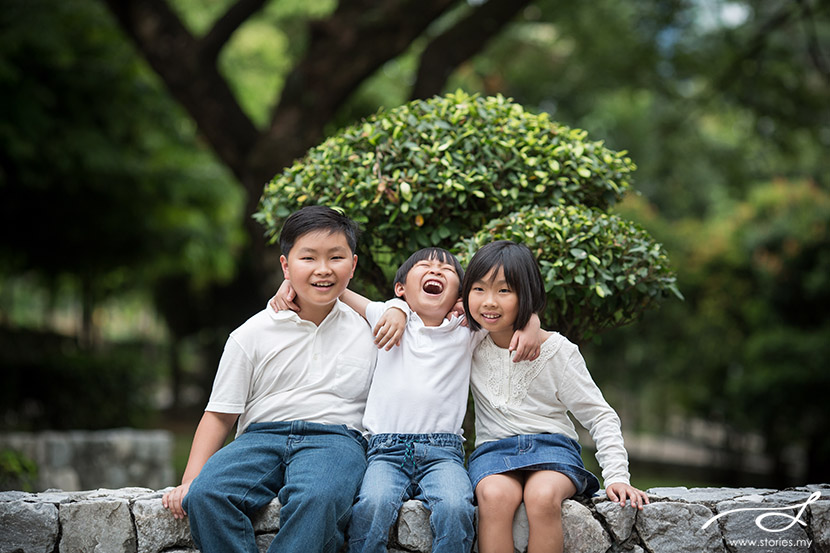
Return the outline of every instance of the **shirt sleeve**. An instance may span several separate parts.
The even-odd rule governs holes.
[[[374,327],[382,316],[385,311],[393,307],[400,309],[406,314],[408,320],[411,314],[411,310],[406,302],[399,298],[393,298],[384,302],[370,302],[366,308],[366,319],[371,327]]]
[[[574,349],[569,356],[560,382],[557,383],[560,399],[566,407],[589,432],[596,446],[596,458],[602,469],[602,476],[605,486],[615,483],[630,484],[627,453],[625,449],[621,428],[621,422],[617,414],[604,398],[600,390],[593,380],[578,349]]]
[[[205,410],[222,413],[240,414],[244,412],[250,390],[253,372],[253,363],[239,343],[231,336],[227,341],[220,361],[209,401]]]

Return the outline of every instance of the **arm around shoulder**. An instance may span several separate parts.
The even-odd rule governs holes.
[[[515,352],[513,359],[514,362],[527,361],[535,360],[540,355],[541,349],[541,345],[549,334],[541,329],[541,323],[537,314],[533,313],[525,327],[514,332],[509,348],[509,350]]]
[[[371,303],[369,299],[347,288],[340,297],[340,300],[350,307],[365,319],[367,306]]]

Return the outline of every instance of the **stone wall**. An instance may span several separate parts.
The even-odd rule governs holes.
[[[0,433],[0,450],[13,449],[36,463],[39,470],[32,489],[43,490],[54,488],[69,491],[137,486],[160,489],[174,484],[175,477],[172,459],[173,451],[173,438],[171,433],[163,430],[140,430],[126,428],[100,431],[48,431],[36,433],[15,432],[11,433]]]
[[[830,553],[830,485],[822,484],[784,490],[715,488],[657,488],[648,490],[652,502],[641,511],[619,506],[599,497],[581,502],[569,500],[563,504],[565,551],[585,553],[690,553],[711,552],[724,553],[799,552]],[[49,491],[35,494],[14,491],[0,493],[0,553],[43,553],[89,551],[113,553],[191,553],[195,552],[186,521],[177,521],[161,506],[162,491],[142,488],[80,492]],[[389,552],[430,552],[431,538],[427,512],[418,501],[409,501],[402,507]],[[279,504],[275,501],[257,515],[255,522],[260,551],[265,551],[279,528]],[[520,509],[514,521],[515,551],[526,553],[528,530],[525,510]]]

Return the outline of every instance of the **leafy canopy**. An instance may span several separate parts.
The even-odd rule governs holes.
[[[547,305],[541,317],[545,324],[575,339],[586,337],[598,332],[633,322],[646,310],[652,308],[669,293],[682,299],[663,247],[639,226],[616,215],[609,215],[597,209],[578,205],[545,207],[531,207],[491,221],[473,237],[465,240],[455,248],[463,264],[467,264],[477,249],[490,242],[504,239],[522,243],[529,247],[538,260],[547,293]]]
[[[458,92],[381,112],[330,137],[274,178],[265,188],[257,216],[272,241],[277,238],[283,219],[300,207],[317,204],[336,206],[365,227],[368,239],[360,246],[357,281],[368,280],[379,290],[388,290],[388,276],[416,249],[434,245],[457,251],[462,240],[483,232],[465,246],[468,250],[496,237],[494,233],[525,242],[537,234],[530,229],[551,230],[543,241],[533,243],[548,283],[552,309],[563,312],[551,321],[562,322],[561,314],[581,313],[585,320],[567,327],[581,332],[628,321],[675,284],[661,249],[642,231],[603,214],[630,188],[634,164],[624,153],[608,150],[602,142],[587,140],[587,132],[551,121],[545,113],[533,114],[503,96],[485,97]],[[505,229],[512,224],[491,220],[516,211],[526,230],[515,234]],[[568,259],[577,262],[599,260],[596,268],[583,267],[571,275],[557,270],[572,271]],[[576,284],[569,293],[563,293],[562,283]],[[574,251],[584,252],[584,259],[575,259]],[[576,229],[571,236],[563,225]],[[581,233],[586,241],[573,242]]]

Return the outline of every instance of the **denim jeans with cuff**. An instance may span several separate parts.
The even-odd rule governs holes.
[[[250,424],[245,432],[213,455],[193,482],[183,502],[197,548],[203,553],[220,553],[235,552],[258,553],[251,517],[277,497],[281,505],[279,530],[268,551],[286,553],[315,552],[336,553],[341,548],[355,498],[366,467],[366,441],[360,434],[341,425],[326,425],[301,421]]]
[[[464,465],[464,452],[461,438],[454,434],[437,433],[433,434],[378,434],[370,437],[368,466],[353,513],[349,529],[350,543],[349,553],[386,553],[389,533],[405,500],[419,499],[430,512],[430,526],[433,532],[432,553],[469,553],[474,539],[474,512],[472,487]]]

